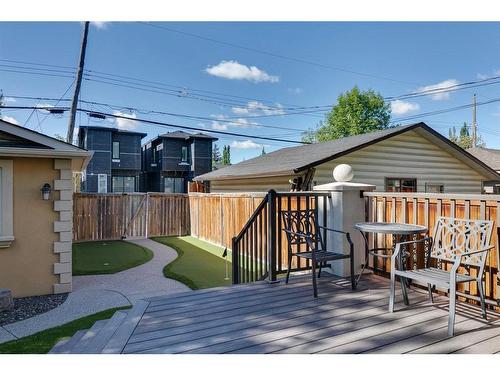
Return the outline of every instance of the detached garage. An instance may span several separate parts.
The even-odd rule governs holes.
[[[328,142],[286,148],[218,170],[196,177],[197,181],[210,182],[211,192],[260,192],[274,189],[278,191],[309,190],[315,185],[332,182],[332,171],[338,164],[350,164],[355,172],[353,181],[375,185],[377,191],[451,193],[482,193],[484,182],[500,179],[499,173],[425,124],[421,123],[396,127],[385,130],[344,138]]]

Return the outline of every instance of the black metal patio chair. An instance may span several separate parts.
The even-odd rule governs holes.
[[[326,262],[338,260],[350,259],[350,275],[352,290],[356,289],[356,285],[354,271],[354,246],[349,233],[318,225],[314,210],[296,210],[292,211],[283,211],[282,216],[288,244],[288,268],[286,278],[286,283],[288,283],[291,269],[292,257],[307,259],[311,262],[314,296],[317,297],[317,290],[316,269],[319,268],[318,277],[320,279],[322,268],[326,266]],[[334,232],[345,236],[350,248],[349,254],[344,254],[342,249],[329,249],[321,233],[322,230]],[[307,251],[299,251],[301,245],[305,245]],[[293,246],[297,248],[296,252],[291,251]]]

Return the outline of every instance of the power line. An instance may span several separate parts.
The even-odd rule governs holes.
[[[405,84],[418,84],[418,83],[403,81],[368,73],[360,72],[311,61],[275,53],[241,45],[234,43],[223,41],[208,37],[163,26],[151,23],[152,22],[138,22],[138,23],[164,30],[173,33],[175,33],[203,40],[228,46],[266,55],[281,59],[289,60],[295,62],[338,71],[346,73],[379,79],[389,81]]]
[[[95,114],[108,117],[133,121],[165,127],[175,128],[198,131],[203,131],[209,133],[219,134],[229,136],[249,138],[273,141],[297,144],[308,144],[308,142],[281,139],[270,137],[251,135],[233,132],[229,132],[209,129],[201,129],[196,127],[183,125],[174,124],[151,120],[146,119],[136,118],[103,112],[79,108],[76,110],[88,114]],[[50,111],[60,110],[64,111],[68,111],[70,107],[44,107],[22,106],[2,106],[0,108],[11,109],[42,109]]]
[[[203,116],[192,115],[175,113],[156,110],[144,109],[131,106],[113,104],[83,100],[79,100],[80,103],[91,105],[103,106],[113,110],[127,111],[144,114],[156,114],[188,119],[195,120],[201,120],[212,121],[222,123],[232,124],[235,126],[240,126],[259,127],[290,131],[294,128],[251,123],[246,124],[240,120],[254,119],[254,116],[246,116],[231,118],[222,118]],[[44,97],[14,96],[8,96],[17,99],[26,99],[44,101],[68,101],[71,99],[57,99]],[[302,133],[308,130],[305,129],[297,129],[297,133]]]
[[[248,104],[240,101],[223,99],[215,97],[200,94],[192,95],[188,92],[205,92],[220,96],[234,97],[238,99],[253,100],[263,102],[270,102],[269,100],[246,97],[205,90],[189,88],[160,82],[151,81],[109,73],[86,69],[87,80],[101,83],[112,84],[111,82],[104,82],[97,79],[92,79],[92,77],[125,84],[139,86],[142,88],[151,88],[160,91],[165,91],[169,92],[156,92],[159,93],[184,98],[200,100],[223,106],[229,107],[240,106],[244,107]],[[500,76],[494,76],[483,79],[470,81],[447,86],[446,87],[415,91],[411,93],[384,97],[384,101],[391,101],[414,98],[444,93],[466,89],[477,88],[496,84],[500,83]],[[320,105],[304,106],[292,105],[289,107],[283,107],[268,105],[270,109],[292,110],[313,109],[324,109],[326,110],[331,108],[332,104]],[[54,67],[60,67],[74,70],[74,68],[57,65],[37,63],[33,63],[24,61],[0,59],[0,61]],[[30,72],[9,70],[0,68],[0,71],[4,71],[30,74],[51,75],[64,77],[68,76],[38,72]],[[116,84],[116,86],[139,89],[136,87],[121,85]],[[176,89],[166,89],[160,86],[172,87]],[[60,71],[54,70],[54,72],[69,73],[65,71]],[[117,77],[121,79],[105,77],[103,76]],[[300,112],[299,115],[308,114]]]

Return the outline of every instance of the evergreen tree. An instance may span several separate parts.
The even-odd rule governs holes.
[[[479,135],[478,135],[476,140],[476,144],[473,144],[473,140],[470,134],[468,125],[464,122],[460,130],[459,135],[457,135],[455,127],[449,128],[449,139],[454,143],[461,147],[461,148],[466,149],[474,147],[484,147],[485,143]]]
[[[215,144],[213,145],[212,156],[212,168],[214,169],[220,163],[222,159],[221,157],[220,150],[217,144]]]
[[[261,155],[265,155],[266,153],[264,145],[262,148]]]
[[[231,163],[230,151],[230,147],[229,145],[225,145],[223,149],[222,160],[222,164],[225,165],[230,165]]]

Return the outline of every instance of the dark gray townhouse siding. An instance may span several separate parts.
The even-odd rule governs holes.
[[[79,145],[84,148],[94,151],[94,156],[88,165],[84,173],[81,187],[83,192],[126,192],[139,191],[142,162],[141,161],[141,140],[147,135],[143,133],[125,131],[114,128],[109,128],[94,126],[85,126],[79,128],[78,139]]]

